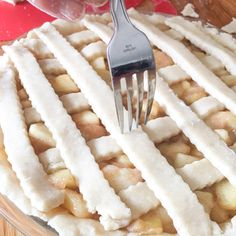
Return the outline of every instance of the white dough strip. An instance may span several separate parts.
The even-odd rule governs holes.
[[[223,224],[222,225],[223,230],[224,228],[224,234],[223,232],[222,236],[232,236],[236,235],[236,216],[234,216],[230,221]]]
[[[15,74],[11,68],[6,67],[4,72],[0,72],[0,122],[4,137],[4,144],[8,159],[12,166],[12,167],[20,181],[22,187],[26,195],[30,200],[33,206],[39,210],[43,211],[47,211],[58,206],[63,203],[64,197],[63,192],[57,189],[51,184],[49,182],[46,174],[36,155],[30,142],[24,120],[23,114],[17,93],[15,81]]]
[[[20,184],[15,174],[7,162],[0,160],[0,176],[1,182],[0,189],[0,193],[6,196],[10,200],[23,212],[27,215],[29,215],[37,217],[44,221],[45,221],[59,233],[59,235],[63,235],[67,236],[69,234],[63,234],[69,230],[71,235],[76,236],[81,235],[88,236],[86,235],[95,236],[100,234],[109,236],[112,235],[125,235],[121,231],[109,232],[105,231],[101,224],[97,221],[89,219],[80,219],[67,213],[63,208],[58,208],[53,211],[50,211],[46,213],[36,210],[31,204],[30,200],[26,197]],[[59,221],[58,218],[62,218],[63,222]],[[67,225],[65,228],[65,221]],[[155,202],[159,203],[157,200]],[[87,234],[90,232],[92,234]],[[132,194],[132,192],[129,193]]]
[[[41,116],[47,126],[51,132],[57,144],[57,147],[67,167],[72,173],[80,187],[80,190],[85,200],[86,200],[89,211],[93,212],[97,211],[101,214],[103,219],[114,221],[118,221],[116,227],[120,227],[119,222],[120,220],[129,219],[130,215],[130,210],[120,200],[108,183],[105,179],[89,149],[79,131],[76,127],[71,118],[67,113],[52,87],[43,74],[33,55],[25,48],[20,45],[16,46],[3,47],[4,49],[11,59],[19,72],[20,78],[27,92],[32,103]]]
[[[215,40],[219,43],[220,43],[225,47],[230,48],[228,49],[233,50],[234,53],[236,53],[236,39],[230,34],[223,32],[222,32],[215,28],[210,27],[206,25],[202,26],[197,25],[198,27],[206,33],[207,33]]]
[[[45,44],[43,44],[41,40],[37,39],[30,39],[23,38],[19,40],[22,44],[32,52],[34,53],[35,57],[39,58],[37,59],[51,58],[52,56],[51,52],[48,49]]]
[[[111,39],[113,32],[113,30],[109,27],[108,26],[103,24],[99,22],[93,22],[90,16],[85,16],[82,20],[82,22],[87,28],[95,33],[107,44],[108,44]]]
[[[141,129],[125,134],[121,134],[118,122],[113,118],[116,117],[115,106],[113,98],[113,94],[110,88],[96,73],[84,58],[56,31],[54,27],[49,24],[46,24],[40,28],[35,30],[37,34],[44,42],[78,85],[83,92],[95,112],[101,119],[107,129],[128,156],[131,161],[141,172],[149,188],[153,190],[155,196],[159,198],[162,204],[167,210],[174,222],[176,228],[180,235],[189,236],[198,234],[207,236],[211,234],[211,223],[197,199],[195,195],[190,190],[187,184],[182,181],[181,177],[176,174],[174,170],[156,148]],[[171,188],[174,184],[177,188]],[[192,206],[190,210],[189,205]]]
[[[66,36],[67,40],[75,47],[80,47],[84,46],[83,50],[82,48],[82,53],[88,60],[93,59],[100,56],[106,56],[106,51],[104,46],[104,42],[99,41],[99,36],[92,31],[88,30],[84,30],[84,31],[77,32]],[[56,74],[63,73],[64,69],[63,68],[57,60],[52,58],[52,54],[51,53],[44,43],[39,39],[33,39],[23,38],[19,41],[34,54],[36,58],[40,59],[39,63],[45,73],[52,74]]]
[[[106,45],[105,43],[101,41],[99,41],[89,44],[86,46],[81,50],[81,54],[88,60],[91,61],[92,59],[96,59],[98,57],[106,57]]]
[[[179,100],[162,80],[160,80],[163,85],[161,88],[166,93],[160,91],[155,94],[159,94],[156,98],[159,103],[167,109],[167,113],[175,120],[179,128],[182,129],[185,134],[196,147],[210,160],[212,164],[222,172],[224,176],[226,176],[233,185],[236,186],[236,155],[232,150],[227,147],[225,143],[221,141],[217,135],[199,119],[196,116],[184,103]],[[236,109],[236,94],[226,86],[210,71],[206,68],[181,44],[177,41],[171,39],[160,31],[147,22],[141,22],[139,14],[134,12],[134,13],[135,18],[134,22],[150,39],[155,45],[163,50],[168,54],[177,62],[177,57],[181,65],[191,74],[193,78],[197,76],[197,81],[202,80],[202,82],[215,96],[220,100],[225,103],[226,107],[230,105],[231,110],[235,111]],[[230,93],[227,93],[228,89]],[[160,85],[159,82],[156,84]],[[235,100],[233,100],[234,96]]]
[[[155,208],[156,207],[160,204],[159,200],[155,197],[154,193],[148,187],[145,182],[139,182],[138,184],[132,185],[125,189],[120,191],[118,194],[121,198],[124,203],[131,209],[131,217],[130,221],[135,219],[146,213],[150,210]],[[45,163],[43,163],[46,168],[49,168],[56,165],[60,165],[63,168],[65,168],[63,161],[60,156],[60,154],[56,148],[52,148],[54,149],[49,149],[46,151],[40,154],[40,159]],[[109,145],[110,146],[111,137],[110,140],[105,140],[108,146]],[[118,148],[120,147],[114,142]],[[114,146],[112,143],[112,148]]]
[[[45,74],[56,75],[54,76],[59,75],[67,72],[65,70],[60,63],[57,61],[59,60],[53,59],[42,59],[38,61],[39,64],[41,68]]]
[[[165,80],[169,85],[180,82],[180,81],[189,80],[192,78],[188,75],[187,75],[185,71],[181,69],[178,65],[171,65],[166,67],[165,67],[158,70],[158,73],[161,74],[159,75],[165,79]]]
[[[24,214],[37,217],[44,221],[48,221],[50,218],[54,216],[54,212],[59,214],[59,209],[60,209],[61,212],[66,211],[61,208],[59,208],[55,209],[51,211],[47,211],[47,213],[38,211],[37,209],[33,207],[30,200],[26,196],[20,184],[20,183],[11,167],[8,162],[5,162],[1,160],[0,163],[0,176],[1,182],[0,189],[0,193],[5,196],[19,208]]]
[[[165,31],[166,34],[176,40],[180,41],[184,39],[184,36],[178,32],[172,29],[168,29],[170,30]]]
[[[182,17],[173,17],[166,20],[165,23],[169,26],[182,34],[186,38],[192,42],[195,45],[206,52],[220,60],[225,66],[229,72],[233,75],[236,75],[236,57],[234,53],[233,53],[228,49],[224,47],[216,41],[199,29],[196,25],[191,22],[186,20]]]
[[[177,125],[190,140],[204,155],[224,176],[226,176],[233,185],[236,186],[236,153],[229,148],[219,137],[216,133],[207,126],[202,120],[198,118],[196,114],[177,97],[174,93],[163,80],[160,76],[157,80],[157,90],[155,95],[155,99],[159,104],[165,108],[168,115],[173,119],[174,119]]]
[[[8,197],[8,199],[15,203],[15,205],[20,206],[21,211],[27,215],[31,215],[32,213],[32,208],[30,200],[26,197],[21,186],[20,185],[19,181],[8,163],[2,160],[0,160],[0,176],[1,182],[0,189],[0,193]]]
[[[180,130],[172,119],[168,117],[162,117],[151,120],[147,124],[142,126],[144,130],[148,135],[151,140],[155,143],[160,143],[180,133]],[[96,139],[90,140],[88,144],[97,162],[98,161],[102,161],[111,159],[117,155],[122,152],[121,148],[117,145],[114,139],[110,136],[105,136]],[[24,111],[25,118],[27,124],[31,124],[36,123],[42,121],[39,113],[33,108],[26,108]]]
[[[203,160],[193,162],[193,163],[185,165],[184,167],[175,170],[177,171],[177,172],[190,187],[193,191],[198,189],[202,189],[206,187],[206,186],[210,186],[215,183],[218,182],[224,178],[220,171],[213,166],[212,165],[207,159],[201,159]]]
[[[147,122],[146,126],[143,126],[143,128],[148,135],[151,140],[157,144],[162,142],[180,133],[180,130],[172,119],[168,117],[162,117]],[[104,136],[99,138],[93,139],[87,142],[88,145],[97,162],[106,161],[110,160],[122,154],[123,153],[121,148],[111,136]],[[65,167],[63,161],[59,152],[57,148],[50,148],[39,155],[41,162],[46,170],[47,170],[54,166],[57,167]]]
[[[236,19],[233,17],[231,22],[223,26],[221,29],[226,32],[231,34],[236,33]]]
[[[97,221],[88,219],[79,219],[71,215],[64,213],[63,215],[63,210],[57,210],[53,212],[44,213],[40,212],[33,207],[32,206],[30,201],[25,195],[16,176],[8,162],[0,159],[0,176],[1,182],[0,189],[0,193],[6,196],[10,200],[22,211],[27,215],[35,216],[45,221],[49,221],[48,224],[52,226],[61,235],[69,229],[62,226],[65,224],[55,219],[57,219],[63,216],[63,222],[67,222],[69,226],[70,234],[73,230],[75,236],[80,235],[85,235],[87,236],[90,231],[96,235],[100,233],[103,235],[123,235],[121,231],[111,232],[104,231],[103,227]],[[145,183],[138,183],[138,184],[131,186],[128,188],[119,192],[119,194],[122,198],[125,203],[129,206],[132,212],[132,219],[135,219],[158,206],[160,202],[156,198],[151,190],[147,186]]]
[[[60,236],[126,236],[127,234],[126,232],[117,230],[108,232],[109,231],[105,231],[101,224],[97,221],[92,219],[89,219],[77,218],[67,213],[63,213],[65,214],[59,214],[49,220],[48,224],[57,231],[59,232]]]
[[[191,109],[202,119],[206,118],[206,117],[215,112],[220,111],[225,109],[224,105],[216,99],[211,96],[206,96],[208,97],[203,97],[198,100],[194,102],[190,105]]]
[[[67,36],[68,41],[75,47],[81,47],[82,45],[91,43],[99,40],[99,38],[96,34],[89,30],[85,30],[83,31],[77,32]]]
[[[63,35],[68,35],[85,30],[85,28],[81,22],[81,20],[80,19],[73,21],[69,21],[61,19],[57,19],[52,22],[52,23],[57,30]],[[33,32],[32,30],[31,32]]]
[[[195,102],[191,105],[191,108],[202,118],[204,118],[213,112],[219,111],[224,109],[224,105],[221,103],[216,99],[210,96],[206,97],[204,97]],[[175,64],[176,65],[168,66],[163,68],[158,71],[160,75],[164,78],[167,83],[170,84],[178,82],[182,80],[186,80],[192,78],[182,70],[179,66]],[[92,22],[90,17],[86,16],[83,20],[83,24],[89,29],[92,31],[96,32],[99,36],[105,43],[109,42],[112,36],[112,31],[110,31],[108,26],[96,22]]]
[[[211,164],[208,160],[202,160],[185,166],[184,168],[180,168],[178,172],[190,186],[194,190],[203,188],[222,179],[223,175],[214,167]],[[194,111],[201,117],[205,117],[213,112],[224,109],[224,106],[213,97],[208,96],[201,99],[192,104]],[[99,27],[98,31],[100,36],[105,41],[110,41],[107,39],[111,36],[106,29],[107,26],[100,27],[97,23],[93,24],[88,16],[84,21],[85,26],[94,31],[97,32],[97,27]],[[202,176],[201,181],[197,181],[199,176]],[[206,172],[202,172],[202,170],[209,170]]]
[[[90,109],[90,106],[85,98],[82,93],[78,92],[79,93],[73,93],[64,95],[60,97],[61,102],[62,100],[63,105],[69,114],[78,113]],[[37,123],[41,121],[42,121],[40,114],[37,112],[35,108],[31,107],[24,109],[24,114],[27,126],[33,123]]]
[[[208,160],[202,160],[185,166],[178,171],[183,177],[186,182],[190,185],[191,189],[200,189],[207,186],[211,183],[216,182],[223,178],[223,175],[213,166],[211,164]],[[201,99],[192,104],[194,111],[201,117],[205,117],[213,112],[224,109],[224,106],[213,97],[208,96]],[[105,28],[109,28],[106,26],[100,27],[95,21],[94,25],[89,17],[86,17],[83,21],[84,25],[91,30],[95,32],[99,31],[99,35],[104,42],[109,42],[109,36],[111,39],[111,33]],[[202,175],[201,182],[197,182],[197,178],[198,180],[200,175],[201,177]],[[144,129],[148,134],[149,128]],[[203,173],[201,170],[205,170],[208,169],[208,171]],[[151,132],[148,136],[152,137]],[[159,135],[156,133],[155,131],[155,135]]]
[[[152,190],[151,191],[145,182],[139,182],[138,184],[132,185],[127,188],[123,190],[122,190],[118,193],[122,200],[123,201],[129,206],[131,210],[132,216],[131,220],[137,219],[138,218],[146,213],[152,209],[156,208],[160,203],[160,202],[155,196]]]
[[[164,33],[159,30],[149,22],[142,19],[138,13],[132,10],[133,23],[141,30],[145,33],[151,42],[163,51],[172,58],[174,62],[182,68],[195,81],[209,93],[213,97],[220,101],[231,111],[236,115],[236,93],[231,89],[224,84],[213,72],[208,69],[181,43],[171,38]]]

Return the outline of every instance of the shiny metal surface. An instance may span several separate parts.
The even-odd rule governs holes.
[[[136,28],[131,22],[127,14],[123,0],[111,0],[110,2],[112,18],[115,26],[115,31],[107,49],[107,55],[112,81],[117,114],[118,119],[122,132],[124,132],[124,119],[128,119],[128,130],[131,131],[134,119],[136,122],[136,128],[140,122],[141,111],[143,106],[144,92],[144,72],[147,71],[147,81],[148,85],[147,96],[147,104],[144,104],[145,110],[144,123],[146,123],[151,110],[155,88],[156,71],[154,58],[151,46],[145,34]],[[125,77],[126,87],[125,92],[127,95],[128,118],[124,117],[124,107],[122,101],[121,79]],[[133,108],[134,95],[135,93],[137,98],[135,115],[133,115],[134,107]]]

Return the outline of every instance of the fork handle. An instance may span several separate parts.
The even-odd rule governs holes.
[[[124,0],[110,0],[110,9],[111,13],[115,28],[116,31],[120,30],[122,27],[123,26],[129,24],[129,25],[132,24],[128,16],[125,5]]]

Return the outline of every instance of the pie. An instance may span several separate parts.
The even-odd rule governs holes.
[[[219,32],[214,28],[197,22],[191,22],[181,17],[168,17],[155,14],[147,16],[132,9],[128,12],[134,24],[146,34],[152,43],[157,66],[157,85],[154,103],[148,123],[129,133],[121,134],[116,115],[115,108],[106,58],[106,47],[113,33],[111,19],[108,13],[101,15],[87,15],[81,21],[69,22],[58,20],[44,25],[28,33],[27,37],[21,39],[3,48],[5,53],[0,59],[0,124],[2,131],[0,163],[0,192],[8,198],[27,215],[35,216],[45,221],[61,235],[160,235],[201,236],[236,235],[236,131],[236,41],[231,35]]]

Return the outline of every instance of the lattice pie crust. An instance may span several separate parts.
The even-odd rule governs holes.
[[[117,121],[106,58],[106,46],[113,33],[110,14],[85,16],[81,21],[71,22],[56,20],[28,33],[27,37],[3,47],[5,53],[0,59],[0,124],[2,131],[2,139],[0,153],[0,192],[8,197],[26,214],[38,217],[45,221],[61,235],[174,235],[187,236],[236,235],[236,133],[236,41],[231,35],[219,33],[216,29],[207,27],[198,22],[190,22],[180,17],[167,18],[159,15],[144,15],[132,9],[129,13],[134,24],[146,33],[152,43],[158,69],[155,99],[149,122],[130,133],[121,134]]]

